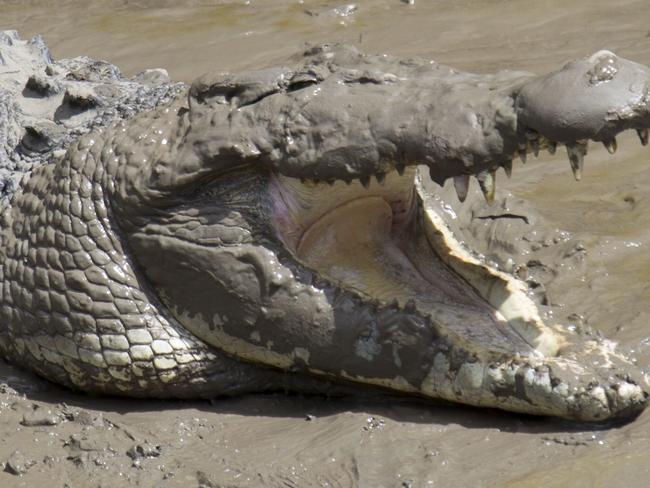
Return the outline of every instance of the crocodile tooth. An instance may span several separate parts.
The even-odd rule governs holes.
[[[370,176],[361,176],[359,179],[361,183],[365,189],[368,189],[370,185]]]
[[[385,178],[386,174],[382,172],[380,172],[375,175],[375,176],[379,184],[383,185],[385,181]]]
[[[415,313],[417,310],[416,304],[414,300],[413,299],[409,299],[406,303],[404,307],[404,311],[408,313]]]
[[[543,149],[547,148],[548,145],[550,141],[546,138],[545,137],[540,135],[539,138],[539,146],[540,150]]]
[[[610,139],[612,140],[607,141],[603,141],[603,144],[607,150],[610,154],[614,154],[617,150],[617,142],[615,138]]]
[[[554,155],[556,151],[557,147],[557,143],[553,141],[548,141],[547,146],[546,148],[549,153],[549,154]]]
[[[494,169],[490,171],[483,171],[478,174],[477,178],[485,199],[487,203],[491,205],[494,201],[496,184],[495,183],[495,174]]]
[[[584,157],[587,152],[587,145],[582,142],[578,142],[574,143],[566,143],[567,152],[572,170],[576,181],[580,181],[581,180],[584,163]]]
[[[506,174],[508,178],[510,178],[512,174],[513,162],[512,160],[507,160],[502,163],[502,167],[503,167]]]
[[[644,147],[648,144],[649,136],[649,132],[648,128],[643,128],[641,129],[636,129],[638,135],[641,143]]]
[[[461,203],[464,202],[467,196],[469,187],[470,179],[469,175],[460,175],[453,178],[454,185],[458,198]]]
[[[529,143],[535,157],[538,157],[540,149],[540,144],[538,139],[532,139],[534,140],[530,140]]]
[[[526,164],[527,158],[527,145],[525,144],[520,144],[519,147],[518,151],[518,155],[521,160],[522,164]]]
[[[400,163],[399,163],[397,164],[396,165],[396,169],[399,175],[401,176],[404,174],[405,170],[405,165]]]

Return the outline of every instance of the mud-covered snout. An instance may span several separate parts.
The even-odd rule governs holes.
[[[649,95],[650,69],[642,65],[622,58],[609,51],[601,50],[590,56],[568,63],[558,71],[530,80],[523,85],[516,98],[516,108],[520,127],[538,132],[548,140],[565,143],[590,139],[607,143],[613,139],[617,133],[630,128],[643,129],[650,126],[650,99]]]

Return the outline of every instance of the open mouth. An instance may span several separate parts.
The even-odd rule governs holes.
[[[415,167],[410,167],[401,176],[397,171],[389,172],[381,182],[375,179],[366,186],[359,182],[313,183],[280,176],[275,177],[272,185],[275,227],[285,246],[293,252],[297,259],[323,276],[367,297],[385,303],[397,303],[401,308],[417,310],[421,314],[427,315],[457,342],[479,344],[487,351],[513,355],[556,355],[559,348],[556,338],[540,319],[535,306],[526,294],[523,285],[511,277],[488,266],[472,256],[447,228],[441,216],[427,205],[419,181],[420,175]]]
[[[162,163],[153,180],[164,194],[175,180],[194,192],[208,181],[209,191],[198,190],[197,201],[181,199],[180,208],[167,217],[152,216],[131,237],[147,275],[174,316],[193,334],[226,353],[248,362],[339,380],[344,379],[428,397],[528,413],[592,420],[631,415],[645,407],[647,379],[632,377],[636,368],[606,341],[576,333],[543,320],[524,283],[486,263],[457,239],[433,204],[428,179],[440,184],[451,177],[461,202],[466,197],[470,179],[475,177],[488,203],[494,199],[496,170],[511,173],[513,154],[522,157],[565,144],[574,176],[580,179],[588,140],[604,142],[610,153],[616,150],[615,136],[624,129],[638,128],[642,143],[647,143],[648,101],[646,86],[649,70],[604,51],[577,61],[543,78],[511,71],[491,76],[464,74],[424,61],[399,62],[389,57],[363,55],[352,49],[325,46],[305,52],[304,67],[273,69],[238,76],[207,75],[191,86],[186,127],[198,127],[184,136],[181,157],[188,161],[187,173],[168,171]],[[166,255],[164,272],[158,272],[150,250],[156,246]],[[165,239],[162,247],[154,236],[179,234],[169,221],[183,229],[185,238]],[[184,278],[193,282],[191,289],[177,285]]]
[[[525,284],[512,276],[496,269],[477,256],[455,237],[440,214],[427,201],[432,196],[423,189],[423,178],[429,178],[425,167],[410,167],[390,171],[368,181],[317,182],[274,174],[268,187],[273,207],[271,219],[278,238],[299,262],[344,289],[376,303],[391,304],[409,313],[427,317],[438,335],[475,356],[475,364],[481,364],[476,385],[478,402],[486,404],[485,390],[497,391],[504,372],[510,369],[519,396],[528,397],[520,406],[511,399],[502,402],[497,398],[493,405],[529,412],[536,401],[534,390],[542,388],[559,410],[567,408],[574,412],[559,415],[597,419],[636,410],[647,401],[642,390],[630,376],[617,373],[625,360],[614,352],[610,344],[578,336],[559,325],[545,323]],[[580,179],[587,142],[567,144],[567,154],[576,179]],[[518,151],[521,159],[544,148],[554,154],[557,145],[540,137],[532,138]],[[487,202],[494,198],[494,174],[493,170],[476,176]],[[460,176],[455,181],[460,200],[465,200],[468,180]],[[436,390],[435,395],[453,400],[458,398],[459,392],[453,385],[448,391]],[[499,370],[495,384],[486,388],[487,377]],[[606,388],[602,386],[603,375],[599,368],[609,369]],[[611,154],[616,150],[615,140],[604,145]],[[473,403],[470,395],[463,391],[463,401]],[[640,130],[639,135],[643,144],[645,130]],[[558,406],[566,400],[570,405]],[[420,388],[426,389],[426,379]],[[584,367],[589,362],[594,368]]]

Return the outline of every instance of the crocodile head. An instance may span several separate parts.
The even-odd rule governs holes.
[[[494,197],[495,171],[502,166],[509,175],[514,157],[565,144],[576,178],[580,175],[588,140],[602,141],[613,152],[617,132],[634,127],[646,145],[649,119],[649,69],[603,50],[541,78],[521,71],[484,75],[464,74],[431,62],[364,55],[351,48],[324,46],[308,50],[295,66],[237,74],[213,73],[198,79],[189,90],[189,103],[168,108],[169,117],[135,119],[124,131],[144,141],[111,176],[112,206],[136,261],[160,299],[182,325],[203,340],[237,358],[286,370],[373,385],[423,396],[514,411],[586,420],[628,416],[641,410],[648,400],[647,379],[607,341],[579,336],[556,324],[544,322],[524,283],[488,265],[456,238],[431,204],[428,177],[440,184],[452,177],[461,202],[474,176],[489,203]],[[121,140],[115,139],[117,157]]]

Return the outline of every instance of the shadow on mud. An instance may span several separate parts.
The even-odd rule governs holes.
[[[43,402],[64,408],[71,407],[105,413],[142,413],[171,412],[192,409],[206,413],[255,417],[300,418],[309,421],[319,418],[333,417],[343,413],[366,414],[369,418],[385,418],[396,422],[444,426],[449,425],[458,425],[468,429],[495,429],[502,432],[536,434],[574,433],[604,431],[620,427],[634,420],[634,418],[598,423],[573,422],[568,420],[512,413],[493,409],[477,408],[436,400],[429,400],[391,393],[359,386],[356,395],[344,395],[328,396],[320,394],[306,395],[289,392],[275,392],[216,398],[209,400],[163,400],[92,396],[72,391],[0,361],[0,393],[14,391],[28,400]]]

